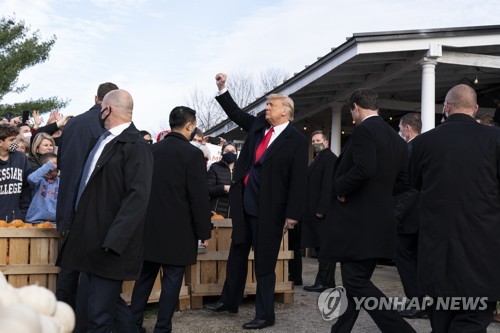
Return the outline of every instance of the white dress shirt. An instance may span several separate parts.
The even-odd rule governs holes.
[[[129,122],[114,127],[108,130],[110,133],[102,142],[101,140],[99,147],[98,147],[93,159],[91,163],[87,179],[86,178],[85,183],[86,185],[88,181],[95,168],[95,166],[106,145],[111,141],[117,136],[121,134],[124,130],[130,126],[131,122]]]

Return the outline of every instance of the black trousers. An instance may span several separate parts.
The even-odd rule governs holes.
[[[220,301],[230,306],[238,306],[242,303],[245,286],[248,267],[248,257],[250,250],[253,244],[255,251],[257,248],[257,226],[258,218],[250,215],[245,216],[246,237],[245,242],[241,244],[231,244],[229,255],[226,268],[226,277]],[[276,279],[275,272],[264,274],[260,272],[259,263],[255,260],[255,272],[257,283],[255,312],[255,318],[272,321],[275,321],[274,304],[274,295]],[[274,260],[274,266],[279,253],[269,254]]]
[[[123,281],[103,278],[93,274],[86,273],[86,279],[85,283],[88,283],[88,305],[87,309],[88,323],[87,332],[90,333],[123,333],[135,333],[136,331],[129,308],[125,302],[120,296],[122,288]]]
[[[288,246],[289,250],[293,251],[294,255],[294,258],[288,261],[289,267],[289,280],[298,283],[302,283],[302,253],[300,247],[300,223],[293,228],[288,231]]]
[[[359,309],[356,309],[354,298],[369,297],[373,297],[378,299],[387,298],[370,280],[375,269],[376,265],[376,259],[367,259],[369,260],[341,262],[341,269],[343,286],[346,290],[348,304],[345,313],[340,316],[332,327],[331,332],[347,333],[351,331],[359,314]],[[381,331],[385,333],[396,333],[415,332],[413,328],[402,318],[396,310],[386,310],[375,309],[371,310],[366,310]]]
[[[422,300],[425,295],[419,292],[417,282],[417,265],[418,243],[418,233],[413,233],[409,234],[397,234],[397,243],[395,260],[396,266],[402,282],[405,294],[408,298],[419,297],[419,304],[421,304]]]
[[[493,312],[496,306],[496,302],[488,302],[486,308],[481,310],[437,310],[435,301],[431,310],[430,319],[432,330],[433,333],[447,333],[452,332],[475,333],[486,333],[488,327],[492,320]]]
[[[318,271],[315,280],[315,285],[321,285],[326,286],[332,288],[336,286],[335,278],[336,262],[327,261],[318,259]]]
[[[163,333],[172,331],[172,318],[176,308],[185,271],[185,266],[178,266],[156,263],[144,260],[140,278],[136,282],[133,289],[130,309],[132,313],[133,319],[137,329],[142,327],[144,316],[144,310],[150,295],[160,268],[162,268],[161,285],[161,290],[157,320],[153,333]]]
[[[75,310],[76,308],[76,297],[78,285],[79,280],[80,272],[72,270],[65,268],[61,268],[57,278],[56,287],[56,292],[55,294],[58,301],[64,302],[71,306]]]

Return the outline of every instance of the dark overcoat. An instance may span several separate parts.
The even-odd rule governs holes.
[[[221,160],[211,165],[207,173],[207,181],[210,198],[211,211],[212,210],[226,218],[230,218],[230,210],[228,194],[224,189],[224,185],[230,185],[232,178],[232,171],[229,166],[225,161]]]
[[[259,267],[259,271],[265,274],[274,271],[276,258],[278,254],[286,218],[300,220],[303,208],[305,190],[306,186],[308,150],[307,139],[290,124],[283,131],[270,145],[259,162],[253,165],[253,157],[258,144],[256,136],[269,125],[264,114],[257,117],[242,111],[233,100],[228,91],[216,98],[230,119],[248,133],[233,171],[233,178],[229,194],[233,226],[232,241],[236,244],[243,243],[245,239],[245,222],[243,204],[243,180],[251,167],[259,169],[260,175],[259,206],[257,232],[257,240],[255,257]]]
[[[390,126],[380,116],[373,116],[366,119],[354,128],[349,141],[336,162],[333,191],[331,201],[331,211],[327,218],[325,229],[327,236],[321,245],[320,257],[330,260],[341,261],[363,260],[377,258],[393,258],[395,251],[396,225],[393,196],[409,188],[407,176],[407,151],[406,144]],[[346,203],[341,203],[337,198],[345,195]]]
[[[69,230],[71,222],[73,219],[75,202],[79,184],[86,159],[91,150],[104,130],[99,124],[99,120],[101,108],[101,104],[96,104],[86,112],[69,120],[64,129],[60,138],[58,149],[58,161],[57,165],[60,170],[60,183],[56,211],[56,221],[57,229],[62,232]]]
[[[301,222],[301,246],[314,248],[321,247],[320,239],[323,235],[322,231],[326,216],[330,211],[330,204],[333,182],[334,167],[337,156],[328,148],[320,152],[314,159],[308,167],[307,186],[305,194],[305,210]],[[315,215],[318,213],[324,215],[325,218],[320,219]]]
[[[150,147],[139,134],[138,130],[132,124],[105,146],[83,191],[67,238],[61,251],[59,261],[61,267],[89,273],[109,279],[120,280],[133,280],[139,277],[142,260],[143,248],[144,223],[151,186],[153,163],[153,158]],[[106,253],[105,248],[111,249]]]
[[[144,259],[150,261],[163,264],[184,266],[196,263],[198,240],[208,240],[211,236],[211,226],[208,188],[206,178],[206,169],[202,151],[193,145],[181,134],[171,131],[164,139],[152,146],[154,161],[153,181],[146,222]]]
[[[421,195],[418,264],[418,279],[420,291],[432,296],[466,296],[489,297],[491,301],[500,300],[500,269],[499,260],[496,256],[500,247],[500,129],[479,124],[471,117],[465,114],[452,114],[445,123],[413,140],[413,151],[410,163],[411,178]]]

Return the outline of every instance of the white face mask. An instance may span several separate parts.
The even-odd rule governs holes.
[[[23,136],[26,138],[31,138],[32,134],[31,132],[25,132],[27,133],[23,133]]]
[[[190,141],[191,144],[196,147],[200,149],[201,144],[198,142],[194,141]]]
[[[400,131],[398,133],[401,138],[406,141],[406,138],[404,134]]]

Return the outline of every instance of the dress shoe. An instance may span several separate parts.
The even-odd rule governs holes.
[[[304,286],[304,288],[302,288],[306,291],[313,292],[322,292],[329,288],[329,287],[319,284],[313,284],[315,285],[308,286]]]
[[[399,311],[399,314],[404,318],[412,319],[421,318],[428,318],[429,316],[429,314],[427,310],[414,309],[410,308],[411,309],[406,309]]]
[[[243,325],[243,329],[261,329],[269,326],[273,326],[275,322],[274,320],[254,319],[252,321],[248,322]]]
[[[221,302],[215,302],[217,303],[213,303],[207,304],[204,306],[205,308],[215,312],[222,312],[226,311],[230,313],[238,313],[238,307],[236,306],[237,307],[227,305]]]

